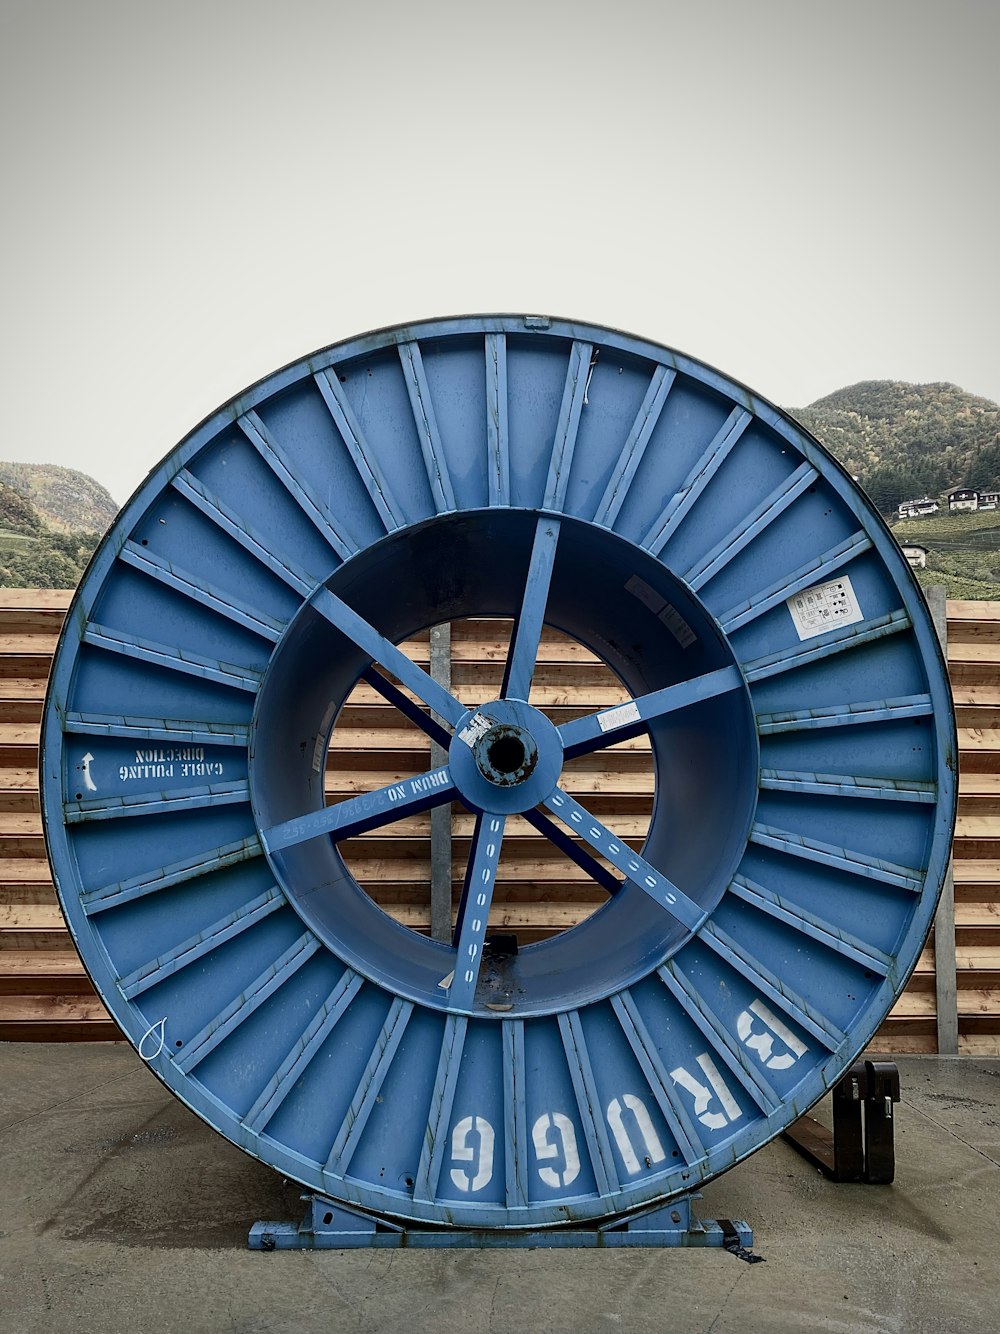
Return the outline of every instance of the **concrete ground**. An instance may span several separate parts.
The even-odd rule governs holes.
[[[897,1175],[894,1186],[832,1185],[783,1142],[773,1143],[706,1189],[700,1215],[746,1218],[765,1263],[751,1265],[723,1251],[421,1251],[249,1253],[245,1234],[255,1219],[299,1216],[297,1194],[270,1169],[244,1157],[171,1098],[126,1045],[0,1045],[0,1330],[5,1334],[133,1334],[173,1330],[268,1334],[279,1331],[401,1331],[405,1334],[586,1334],[620,1330],[635,1334],[774,1334],[805,1331],[994,1334],[1000,1329],[1000,1061],[906,1057],[899,1061],[903,1094],[896,1121]]]

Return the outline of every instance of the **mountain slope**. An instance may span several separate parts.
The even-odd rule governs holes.
[[[108,491],[91,477],[79,471],[54,465],[0,462],[0,482],[20,494],[33,508],[44,525],[59,532],[104,532],[117,513],[118,507]]]
[[[960,486],[1000,488],[1000,405],[948,383],[913,384],[893,381],[864,381],[837,390],[791,413],[828,448],[861,483],[883,513],[893,513],[900,501],[928,493],[932,495]]]
[[[0,462],[0,587],[55,588],[73,587],[78,583],[95,546],[117,512],[117,506],[104,487],[82,472],[55,466]]]

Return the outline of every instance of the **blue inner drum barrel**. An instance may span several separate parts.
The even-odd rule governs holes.
[[[521,316],[481,316],[389,329],[331,347],[272,375],[210,416],[149,475],[102,544],[67,616],[46,702],[42,755],[45,823],[56,884],[71,932],[106,1007],[164,1084],[225,1137],[309,1188],[383,1216],[464,1227],[517,1228],[610,1218],[695,1188],[769,1141],[827,1090],[869,1040],[914,967],[943,881],[954,823],[955,733],[945,667],[920,591],[887,528],[838,464],[783,412],[707,366],[656,344],[597,326]],[[475,818],[451,942],[417,934],[381,910],[350,871],[341,844],[450,802]],[[600,887],[607,901],[580,924],[515,951],[491,949],[490,907],[511,821],[527,821]],[[345,701],[361,678],[440,745],[444,763],[326,806],[324,760]],[[650,739],[656,798],[641,850],[566,790],[564,766],[641,733]],[[469,708],[396,645],[436,623],[482,616],[513,620],[503,678]],[[558,724],[530,701],[543,623],[595,652],[624,686],[624,703]]]

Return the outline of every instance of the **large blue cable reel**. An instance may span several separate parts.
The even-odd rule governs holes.
[[[149,475],[102,544],[75,596],[56,655],[44,717],[42,791],[50,859],[67,922],[102,1001],[161,1081],[223,1136],[308,1188],[381,1217],[505,1230],[610,1218],[691,1191],[772,1139],[837,1081],[881,1023],[918,959],[945,873],[953,830],[955,733],[945,666],[922,596],[890,533],[841,467],[783,412],[704,364],[653,343],[594,325],[519,316],[473,316],[384,330],[331,347],[271,375],[208,418]],[[400,925],[373,903],[338,850],[345,839],[453,801],[476,817],[454,940],[444,944]],[[505,828],[524,816],[606,890],[607,903],[579,925],[481,966]],[[326,808],[322,760],[343,703],[362,676],[444,748],[446,763]],[[502,689],[470,709],[394,646],[438,622],[485,615],[514,619]],[[564,789],[564,765],[641,732],[650,736],[657,793],[641,853]],[[581,641],[625,683],[626,703],[557,726],[528,702],[542,623]]]

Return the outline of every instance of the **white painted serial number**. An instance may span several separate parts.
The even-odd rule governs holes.
[[[609,1101],[605,1115],[627,1178],[651,1169],[666,1160],[666,1154],[645,1102],[637,1095],[628,1091]],[[682,1065],[669,1071],[672,1084],[690,1097],[692,1113],[701,1125],[712,1132],[722,1131],[743,1117],[743,1111],[711,1055],[706,1050],[694,1059],[695,1072]],[[575,1125],[564,1111],[542,1113],[532,1125],[531,1138],[539,1180],[551,1189],[565,1189],[575,1181],[582,1170]],[[460,1192],[474,1194],[486,1188],[494,1176],[496,1131],[486,1117],[467,1114],[454,1125],[451,1136],[451,1182]],[[760,998],[738,1014],[735,1026],[739,1040],[769,1070],[790,1069],[809,1049]]]
[[[450,780],[447,772],[443,770],[434,770],[401,784],[393,785],[387,789],[387,795],[390,802],[396,802],[447,786]]]

